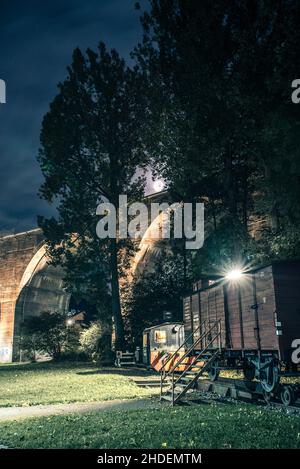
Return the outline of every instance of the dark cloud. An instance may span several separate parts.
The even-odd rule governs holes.
[[[37,194],[42,178],[36,159],[38,149],[41,120],[56,92],[57,83],[66,77],[66,67],[70,62],[73,49],[78,46],[84,51],[88,47],[95,48],[101,39],[110,47],[116,48],[125,58],[129,58],[129,53],[140,38],[141,30],[138,18],[139,14],[134,8],[134,0],[55,0],[43,2],[39,0],[1,0],[0,59],[0,78],[6,80],[7,90],[7,105],[0,104],[0,231],[29,229],[35,226],[37,214],[49,215],[52,209],[39,199]]]

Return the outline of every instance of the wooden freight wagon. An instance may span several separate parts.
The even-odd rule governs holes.
[[[195,354],[199,353],[205,349],[210,355],[213,350],[218,348],[220,352],[214,364],[215,378],[219,368],[242,368],[247,379],[259,378],[265,392],[272,392],[278,384],[280,375],[285,374],[294,374],[298,372],[296,348],[300,338],[300,261],[280,261],[269,265],[244,272],[237,278],[229,279],[225,277],[215,280],[205,287],[198,282],[193,292],[183,300],[183,306],[185,333],[194,343]],[[219,340],[214,340],[209,345],[209,335],[204,332],[214,325],[218,325],[218,333],[214,336]]]

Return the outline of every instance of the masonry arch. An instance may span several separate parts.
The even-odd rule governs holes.
[[[69,308],[70,298],[71,295],[64,290],[63,286],[64,272],[61,267],[55,267],[49,264],[46,251],[46,245],[42,244],[27,265],[21,279],[18,289],[18,294],[15,307],[14,324],[13,358],[16,359],[20,358],[21,351],[20,334],[20,325],[28,316],[37,316],[45,311],[56,311],[67,312]]]
[[[64,290],[63,286],[64,272],[62,268],[51,266],[48,262],[44,235],[40,229],[34,229],[29,231],[0,237],[0,362],[9,362],[20,357],[20,324],[27,316],[38,315],[43,311],[60,311],[67,312],[72,305],[70,305],[71,295]],[[161,248],[161,243],[149,236],[151,228],[145,234],[142,240],[138,242],[139,249],[131,263],[131,274],[142,275],[147,272],[155,269],[155,259],[160,256]],[[153,223],[159,223],[159,218]]]

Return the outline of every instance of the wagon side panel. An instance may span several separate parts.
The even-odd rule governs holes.
[[[224,292],[223,285],[219,285],[216,289],[216,300],[215,298],[216,306],[217,318],[220,322],[221,340],[221,344],[222,348],[226,348],[226,324],[225,315],[224,296]]]
[[[292,346],[292,342],[296,339],[300,340],[300,261],[289,261],[291,262],[275,263],[273,267],[276,303],[277,327],[277,331],[279,342],[279,346],[282,358],[287,361],[291,361],[293,349]]]
[[[206,290],[202,290],[199,294],[199,308],[201,316],[200,318],[201,324],[201,333],[203,334],[207,325],[209,321],[209,312],[208,295],[208,291]],[[198,350],[203,348],[204,344],[203,340],[196,348]]]
[[[224,300],[223,287],[220,285],[213,287],[206,290],[202,290],[199,295],[200,299],[201,324],[205,323],[206,330],[211,327],[215,326],[214,333],[218,331],[218,329],[216,325],[216,321],[220,320],[221,330],[221,342],[223,347],[225,347],[226,338],[225,323]],[[215,347],[218,346],[218,341],[217,340],[211,345]]]
[[[193,339],[194,337],[194,342],[198,340],[200,336],[200,316],[199,299],[199,295],[198,293],[194,293],[191,298],[192,319],[193,323],[193,328],[194,334]]]
[[[192,313],[191,296],[185,296],[183,300],[183,316],[185,335],[186,339],[188,338],[193,331]]]

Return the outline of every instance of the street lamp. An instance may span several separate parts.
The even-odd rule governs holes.
[[[236,268],[231,270],[225,275],[225,278],[228,280],[238,280],[243,276],[243,272],[240,269]]]

